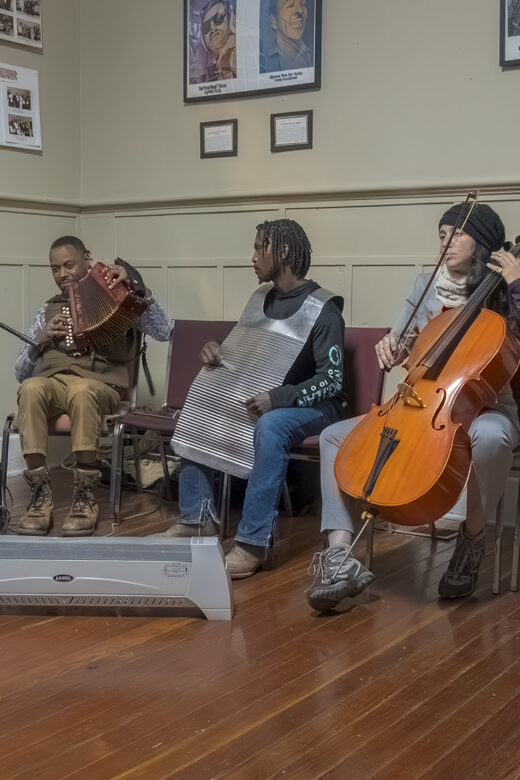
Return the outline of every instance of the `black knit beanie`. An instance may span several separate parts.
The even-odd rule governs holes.
[[[497,213],[489,205],[476,203],[464,227],[464,232],[469,235],[490,252],[499,250],[505,242],[505,231],[503,223]],[[463,224],[466,216],[471,208],[471,204],[458,203],[448,209],[440,219],[439,228],[443,225],[455,226],[460,217],[459,226]]]

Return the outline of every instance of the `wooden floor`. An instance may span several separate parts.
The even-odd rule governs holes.
[[[520,595],[508,592],[511,550],[507,539],[501,597],[491,595],[492,559],[486,556],[476,596],[462,602],[438,602],[436,586],[450,556],[450,542],[433,545],[425,538],[376,533],[374,569],[378,577],[364,603],[343,614],[320,616],[308,608],[303,591],[310,581],[305,571],[313,552],[319,547],[316,518],[295,519],[290,554],[280,567],[234,584],[236,615],[231,623],[184,619],[0,616],[0,778],[101,780],[105,778],[221,778],[243,780],[258,778],[413,779],[418,778],[503,780],[520,777]],[[147,519],[148,530],[158,530],[167,524],[168,509]],[[152,497],[132,495],[125,505],[130,513],[153,501]],[[65,507],[67,475],[55,478],[57,503]],[[25,490],[19,478],[11,481],[16,504]],[[125,529],[139,534],[139,524],[133,520]],[[99,533],[110,529],[105,521]]]

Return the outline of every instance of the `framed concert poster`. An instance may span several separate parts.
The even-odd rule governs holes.
[[[503,67],[516,66],[520,65],[520,0],[501,0],[500,19],[500,63]]]
[[[299,90],[318,89],[321,85],[321,56],[322,0],[184,0],[184,99],[186,103]]]

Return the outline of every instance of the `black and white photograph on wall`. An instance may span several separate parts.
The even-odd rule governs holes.
[[[37,71],[4,64],[0,64],[0,145],[11,147],[19,147],[34,150],[42,150],[39,102],[38,79]]]
[[[41,0],[0,0],[0,39],[6,39],[25,46],[42,47],[41,12]]]
[[[6,14],[0,13],[0,38],[13,39],[14,37],[14,24],[13,17]]]
[[[41,0],[16,0],[16,9],[19,14],[25,15],[39,19],[41,15]]]
[[[500,64],[504,67],[520,65],[520,0],[501,0],[500,17]]]
[[[7,102],[9,108],[21,109],[25,111],[31,111],[31,94],[29,90],[13,89],[7,88]]]
[[[17,35],[18,39],[23,39],[32,42],[37,43],[41,41],[41,32],[40,25],[37,23],[28,22],[18,19],[17,22]]]
[[[20,116],[22,115],[8,114],[8,120],[9,136],[21,136],[25,138],[34,138],[34,134],[32,120],[30,117]]]
[[[318,88],[321,84],[321,46],[322,0],[184,0],[184,92],[185,102],[195,102],[207,100]]]

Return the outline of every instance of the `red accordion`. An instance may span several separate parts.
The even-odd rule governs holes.
[[[85,277],[72,283],[69,288],[70,314],[72,322],[72,338],[79,348],[93,347],[97,348],[111,344],[136,325],[140,317],[148,306],[148,302],[132,292],[124,282],[119,282],[110,290],[109,286],[112,275],[108,266],[99,261]]]

